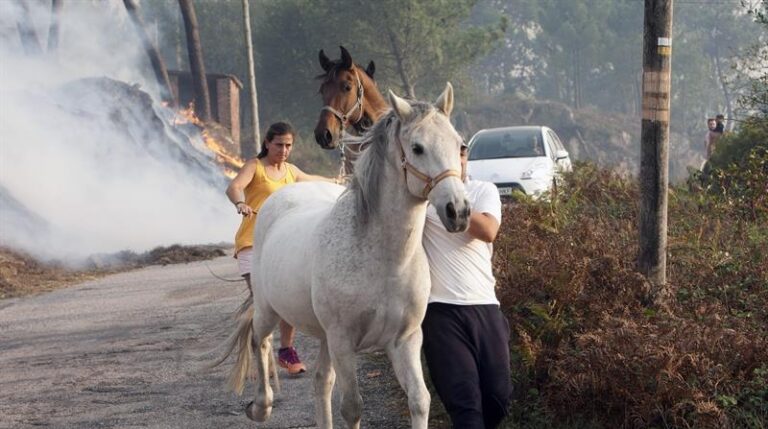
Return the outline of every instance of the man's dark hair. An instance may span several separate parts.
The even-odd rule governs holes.
[[[265,139],[262,143],[261,150],[257,156],[258,160],[267,156],[268,151],[266,143],[272,141],[276,136],[287,135],[291,135],[295,140],[296,136],[294,128],[290,124],[286,122],[278,122],[271,124],[266,133]]]

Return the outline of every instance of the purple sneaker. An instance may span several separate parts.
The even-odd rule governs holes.
[[[287,347],[285,348],[280,348],[278,352],[278,364],[282,367],[286,369],[290,375],[294,375],[306,372],[306,368],[299,358],[295,348],[291,347]]]

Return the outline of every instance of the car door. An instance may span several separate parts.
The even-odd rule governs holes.
[[[568,172],[572,170],[572,165],[569,154],[562,144],[559,138],[555,132],[551,130],[547,130],[547,134],[549,135],[549,139],[553,142],[555,156],[554,160],[557,167],[558,171],[563,172]],[[557,154],[564,155],[558,157]]]

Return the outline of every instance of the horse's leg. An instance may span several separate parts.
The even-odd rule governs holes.
[[[330,358],[328,350],[327,340],[323,339],[321,342],[316,371],[315,376],[315,402],[316,422],[318,429],[333,429],[332,418],[331,396],[335,378],[335,373]]]
[[[270,372],[270,355],[272,352],[272,332],[279,321],[279,317],[269,308],[265,306],[257,306],[253,321],[253,338],[254,344],[258,347],[255,349],[256,377],[256,389],[254,401],[249,404],[246,408],[246,415],[252,420],[260,422],[264,422],[270,417],[273,401],[273,392],[269,382]]]
[[[362,399],[359,390],[356,373],[357,360],[353,346],[348,341],[338,337],[335,338],[327,337],[330,355],[333,366],[336,372],[341,394],[341,413],[349,429],[359,429],[362,412]]]
[[[421,329],[417,329],[414,333],[389,347],[387,353],[393,366],[398,381],[407,394],[413,429],[427,429],[430,400],[430,396],[424,381],[420,357],[420,353],[422,342],[422,334]]]

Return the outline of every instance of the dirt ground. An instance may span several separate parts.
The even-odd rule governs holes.
[[[214,277],[209,270],[224,278],[237,278],[236,265],[229,255],[208,261],[150,267],[109,275],[49,292],[32,296],[0,300],[0,428],[62,427],[71,428],[190,428],[237,427],[292,428],[314,427],[312,376],[281,377],[282,391],[276,398],[272,419],[267,424],[257,425],[245,418],[244,407],[251,400],[252,384],[241,398],[225,390],[223,384],[229,363],[210,371],[204,370],[199,355],[206,355],[224,340],[232,327],[231,315],[246,295],[243,282],[226,282]],[[380,355],[361,356],[358,374],[364,401],[363,428],[409,428],[406,400],[395,380],[388,360]],[[317,353],[317,341],[300,335],[295,342],[299,353],[312,369]],[[63,277],[56,282],[77,282],[87,277]],[[342,422],[336,410],[335,423],[341,428]]]
[[[166,247],[158,247],[142,254],[126,251],[111,254],[93,255],[86,260],[78,262],[77,266],[69,266],[57,261],[40,262],[24,252],[0,246],[0,299],[30,295],[49,291],[62,287],[102,277],[106,275],[152,265],[163,265],[206,260],[225,255],[225,249],[231,247],[227,245],[205,245],[189,246],[173,245]]]

